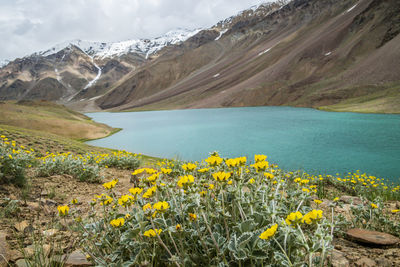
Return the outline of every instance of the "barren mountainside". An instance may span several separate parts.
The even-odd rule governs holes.
[[[97,57],[72,45],[54,54],[16,60],[0,70],[0,99],[43,98],[63,103],[75,109],[85,111],[107,109],[115,110],[192,108],[265,105],[286,105],[312,107],[321,107],[332,110],[400,113],[400,2],[396,0],[293,0],[253,7],[223,21],[208,29],[197,31],[174,43],[167,43],[154,53],[147,54],[135,51],[124,52],[112,57]]]

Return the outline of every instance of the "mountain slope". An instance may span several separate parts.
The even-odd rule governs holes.
[[[400,2],[395,0],[283,0],[276,3],[268,3],[253,7],[218,23],[209,29],[174,32],[153,40],[130,41],[114,44],[74,41],[65,48],[65,44],[10,63],[0,70],[0,99],[47,99],[65,104],[71,108],[82,111],[109,110],[130,110],[272,105],[289,105],[348,111],[400,113]]]
[[[110,87],[130,72],[151,59],[157,57],[157,53],[165,47],[172,46],[185,40],[199,31],[178,30],[169,32],[163,36],[150,40],[130,40],[121,42],[107,43],[92,42],[76,40],[59,44],[47,50],[36,53],[21,59],[17,59],[0,69],[0,100],[43,99],[64,103],[79,102],[86,99],[96,97],[102,94]]]
[[[383,98],[399,95],[398,86],[400,82],[399,37],[399,2],[394,0],[379,1],[375,0],[345,1],[321,0],[296,0],[262,17],[246,16],[239,18],[218,40],[214,39],[216,28],[201,32],[196,37],[203,35],[207,41],[199,47],[188,49],[191,39],[186,40],[181,47],[164,54],[155,61],[138,69],[131,77],[104,96],[95,101],[101,108],[128,109],[193,108],[235,106],[272,105],[287,105],[317,107],[341,103],[349,100],[365,102],[368,106],[368,96]],[[400,112],[400,106],[390,104],[375,108],[372,112]],[[162,66],[170,66],[164,72]]]

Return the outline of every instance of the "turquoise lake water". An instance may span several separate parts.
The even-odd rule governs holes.
[[[88,142],[93,145],[130,151],[163,158],[176,158],[186,160],[200,160],[207,157],[209,152],[217,151],[224,157],[248,156],[252,161],[254,154],[266,154],[270,163],[275,163],[285,170],[304,170],[311,173],[341,174],[358,169],[371,175],[390,179],[395,182],[399,182],[400,172],[400,115],[363,114],[326,112],[304,108],[278,107],[249,107],[241,108],[206,109],[117,113],[88,113],[95,121],[124,129],[116,134],[106,138]]]

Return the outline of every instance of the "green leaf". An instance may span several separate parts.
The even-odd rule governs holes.
[[[249,219],[241,223],[239,228],[240,228],[241,233],[249,232],[253,231],[253,230],[256,226],[256,224],[253,219]]]
[[[239,248],[243,248],[248,244],[252,237],[253,236],[252,233],[248,232],[244,233],[237,239],[237,247]]]
[[[236,234],[233,234],[231,237],[231,238],[228,245],[228,249],[232,252],[236,252],[237,249]]]
[[[256,259],[263,260],[263,259],[267,259],[269,256],[267,252],[268,251],[262,250],[255,250],[257,251],[253,251],[252,256],[253,257]]]
[[[233,253],[233,254],[236,260],[245,260],[247,257],[246,252],[244,250],[240,249],[238,250],[236,250],[238,251]]]

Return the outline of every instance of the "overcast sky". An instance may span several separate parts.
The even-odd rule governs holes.
[[[58,43],[75,39],[80,39],[94,41],[118,41],[132,39],[157,37],[171,30],[178,28],[194,29],[201,27],[209,27],[230,16],[253,5],[260,4],[271,0],[0,0],[0,60],[17,58],[49,48]]]

